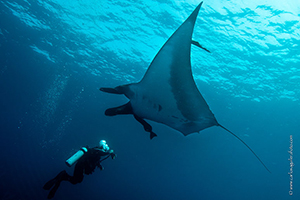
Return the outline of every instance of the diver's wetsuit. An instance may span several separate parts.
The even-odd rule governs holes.
[[[73,184],[81,183],[85,174],[88,175],[93,173],[96,167],[98,167],[102,170],[103,168],[100,163],[102,161],[106,159],[110,156],[114,159],[115,155],[112,150],[104,151],[104,150],[97,147],[93,147],[95,148],[87,148],[88,150],[78,161],[75,166],[73,176],[71,176],[64,170],[59,173],[54,179],[52,179],[46,183],[43,187],[46,190],[50,190],[48,197],[48,199],[50,199],[54,197],[55,193],[59,186],[62,180],[63,181],[68,181]],[[101,156],[108,156],[106,157],[101,160]]]

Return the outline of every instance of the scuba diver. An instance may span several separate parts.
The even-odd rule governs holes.
[[[57,176],[46,183],[42,188],[50,191],[48,195],[48,200],[54,197],[55,193],[60,185],[61,181],[68,181],[73,184],[81,183],[85,174],[88,175],[93,173],[96,167],[98,167],[103,170],[101,163],[104,159],[105,160],[110,157],[115,160],[116,155],[113,150],[108,147],[105,140],[100,140],[99,145],[93,148],[83,147],[76,153],[67,160],[66,159],[66,163],[70,168],[77,161],[74,171],[73,176],[67,174],[66,170],[61,171]],[[103,156],[107,156],[102,159],[100,158]]]

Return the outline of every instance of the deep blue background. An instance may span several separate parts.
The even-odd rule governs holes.
[[[88,44],[90,40],[84,37],[74,45],[73,36],[69,34],[70,40],[63,41],[57,38],[64,27],[52,14],[37,3],[31,2],[31,12],[42,19],[56,25],[58,29],[36,31],[14,16],[4,3],[0,3],[1,44],[0,49],[1,72],[0,77],[0,123],[1,132],[0,199],[46,199],[48,192],[42,190],[43,184],[65,168],[71,174],[73,169],[66,166],[64,161],[82,146],[86,145],[93,146],[97,145],[100,139],[106,139],[109,145],[117,154],[117,160],[106,160],[103,164],[105,171],[96,170],[93,175],[85,177],[81,184],[73,185],[63,182],[54,199],[129,199],[133,200],[146,199],[298,199],[299,178],[297,164],[299,148],[299,119],[300,107],[297,97],[293,100],[279,96],[268,101],[253,101],[241,98],[233,98],[228,91],[216,90],[217,85],[211,85],[197,81],[198,86],[219,122],[242,138],[260,157],[272,172],[268,173],[247,148],[225,131],[217,127],[210,128],[198,134],[193,134],[185,137],[178,132],[160,124],[150,122],[158,136],[150,141],[148,133],[130,116],[105,117],[103,113],[107,108],[120,105],[127,101],[125,97],[111,95],[99,92],[101,86],[116,86],[127,82],[125,78],[115,78],[132,72],[130,67],[136,70],[134,80],[140,80],[145,70],[138,68],[139,63],[135,63],[130,60],[126,63],[116,60],[114,52],[96,52],[108,64],[108,68],[99,69],[99,75],[95,70],[83,67],[78,61],[91,62],[93,66],[102,61],[89,61],[83,56],[78,55],[74,60],[62,53],[61,47],[78,48],[81,42]],[[289,157],[290,135],[293,135],[294,155],[294,195],[289,197]],[[51,61],[44,56],[32,50],[32,44],[40,48],[44,47],[55,61]],[[47,46],[42,40],[46,37],[51,38],[52,46]],[[300,86],[296,84],[288,86],[291,88]],[[282,75],[283,82],[286,77]],[[155,55],[149,55],[150,59]],[[110,66],[113,70],[109,71]]]

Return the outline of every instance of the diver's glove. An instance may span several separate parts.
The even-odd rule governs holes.
[[[114,159],[116,158],[116,154],[115,153],[111,153],[111,158]]]

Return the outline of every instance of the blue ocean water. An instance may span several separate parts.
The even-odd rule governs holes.
[[[235,133],[247,143],[265,163],[272,173],[268,173],[245,146],[221,128],[213,127],[186,137],[171,128],[149,121],[159,137],[149,140],[149,134],[130,116],[105,117],[104,112],[107,108],[121,105],[127,101],[125,97],[106,94],[99,91],[100,86],[110,87],[140,81],[151,61],[164,43],[200,2],[167,0],[162,1],[54,0],[2,0],[0,4],[0,131],[1,157],[0,174],[0,199],[46,199],[48,192],[42,189],[43,184],[65,168],[70,174],[74,170],[65,166],[65,160],[84,145],[95,146],[102,139],[106,139],[109,145],[117,154],[117,159],[103,161],[104,170],[85,177],[81,184],[73,185],[64,181],[55,195],[55,199],[151,200],[180,199],[196,200],[227,199],[235,200],[240,199],[299,199],[299,171],[298,162],[300,123],[300,49],[300,5],[298,0],[229,1],[225,0],[204,1],[196,22],[193,38],[212,52],[208,53],[196,47],[192,47],[191,55],[193,75],[199,89],[219,122]],[[290,165],[291,152],[294,165]],[[293,195],[288,194],[292,189]]]

